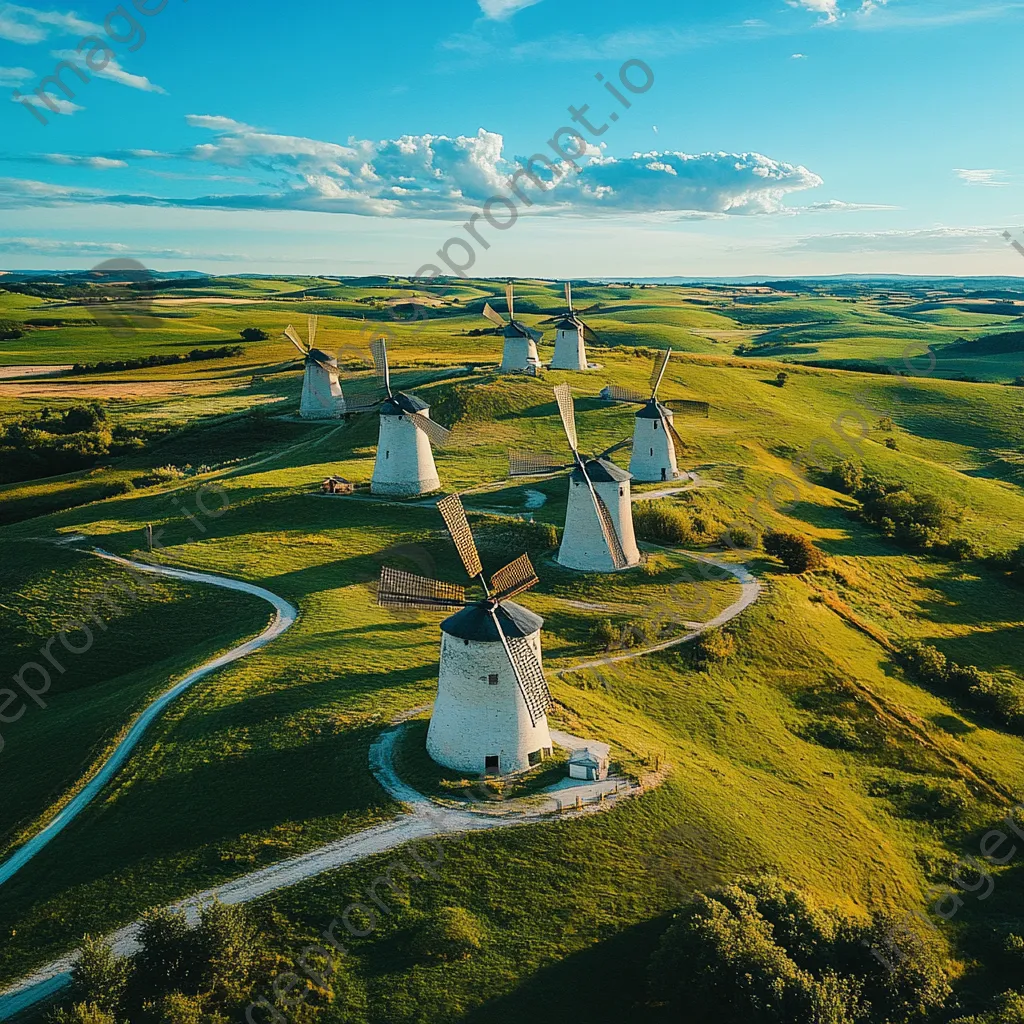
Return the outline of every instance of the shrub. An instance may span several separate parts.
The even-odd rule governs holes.
[[[755,531],[743,525],[732,525],[724,529],[721,540],[724,545],[732,549],[739,549],[754,550],[758,545],[758,537]]]
[[[745,880],[695,897],[674,916],[650,962],[651,994],[675,1017],[696,1022],[728,1024],[850,1024],[868,1019],[900,1024],[914,1020],[942,1006],[951,991],[934,940],[925,940],[882,914],[865,923],[816,906],[807,896],[772,879]],[[875,948],[891,962],[885,965],[870,952]]]
[[[413,944],[414,952],[423,957],[448,961],[465,960],[482,947],[484,939],[484,931],[476,917],[466,909],[458,907],[445,907],[426,919],[418,931]]]
[[[620,633],[614,626],[610,619],[605,619],[598,622],[595,626],[592,632],[591,637],[592,642],[597,646],[606,651],[611,649],[618,639]]]
[[[860,466],[850,461],[843,461],[833,465],[831,469],[825,476],[825,484],[833,489],[849,495],[854,495],[860,490],[864,483],[864,478]]]
[[[240,330],[240,336],[244,342],[256,342],[268,340],[269,336],[266,332],[259,328],[251,327]]]
[[[10,320],[0,319],[0,341],[15,340],[22,338],[24,336],[23,325]]]
[[[76,994],[88,998],[91,1004],[105,1012],[113,1013],[120,1004],[128,984],[130,961],[115,954],[109,944],[99,938],[86,935],[72,969],[72,983]]]
[[[807,536],[771,530],[764,535],[763,544],[765,552],[779,559],[794,573],[801,573],[821,567],[824,563],[824,557]]]
[[[697,543],[697,528],[685,511],[664,502],[641,501],[634,504],[633,509],[634,527],[638,538],[647,542],[686,546],[691,546]]]
[[[491,516],[483,518],[476,530],[477,541],[481,554],[489,562],[506,564],[525,553],[537,560],[558,545],[558,531],[552,524],[511,517],[507,518]]]
[[[884,438],[883,444],[888,450],[898,451],[898,444],[894,438]]]
[[[974,1016],[957,1018],[950,1024],[1020,1024],[1024,1019],[1024,995],[1018,992],[1008,991],[996,999],[994,1008],[989,1012]]]
[[[970,793],[962,782],[946,780],[935,782],[918,779],[909,781],[877,779],[869,787],[870,795],[888,797],[902,813],[909,817],[925,821],[944,821],[960,819],[971,805]]]
[[[697,668],[703,671],[712,666],[726,661],[735,654],[737,647],[734,635],[722,629],[714,629],[701,634],[695,641],[693,647],[694,662]]]
[[[776,385],[781,388],[785,386],[789,378],[789,373],[782,371],[777,374],[776,381]]]
[[[82,1003],[74,1005],[70,1010],[58,1010],[50,1019],[53,1024],[119,1024],[114,1016],[95,1005]]]

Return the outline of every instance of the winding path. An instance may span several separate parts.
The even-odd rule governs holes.
[[[413,841],[445,835],[530,824],[557,814],[554,799],[530,809],[501,813],[485,813],[440,807],[401,781],[393,767],[393,750],[404,724],[400,723],[385,731],[370,748],[370,768],[382,787],[408,811],[401,818],[364,830],[314,850],[267,867],[177,903],[171,908],[185,912],[191,922],[197,921],[200,907],[215,899],[227,905],[242,904]],[[259,636],[196,670],[146,708],[99,771],[49,825],[0,867],[0,886],[58,835],[99,793],[138,744],[151,722],[178,696],[214,670],[258,650],[286,631],[295,621],[298,611],[282,598],[254,585],[208,574],[131,562],[99,551],[103,557],[138,570],[190,582],[210,584],[259,596],[277,609],[274,622]],[[757,600],[762,588],[745,567],[687,553],[690,557],[717,566],[741,582],[741,598],[709,622],[683,636],[644,649],[557,669],[556,676],[641,657],[685,643],[702,633],[730,621]],[[0,992],[0,1020],[6,1020],[59,993],[70,983],[75,950]],[[107,938],[118,955],[130,955],[138,949],[139,922],[134,922]],[[634,791],[623,791],[597,806],[576,814],[607,810]]]
[[[130,561],[97,549],[97,556],[134,570],[187,582],[209,584],[259,597],[272,605],[276,614],[270,625],[259,635],[195,670],[150,703],[138,716],[108,758],[82,788],[57,814],[50,822],[6,860],[0,863],[0,887],[8,881],[49,844],[91,804],[139,744],[149,727],[174,700],[212,672],[249,655],[267,645],[291,627],[298,615],[297,610],[282,598],[262,588],[245,582],[208,574]]]

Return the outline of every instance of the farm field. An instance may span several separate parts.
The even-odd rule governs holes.
[[[298,418],[303,365],[282,330],[319,316],[317,347],[336,357],[352,395],[372,386],[371,339],[387,334],[394,387],[420,396],[453,436],[435,455],[444,493],[461,492],[489,574],[528,549],[541,583],[519,600],[544,618],[543,647],[555,728],[608,742],[615,771],[648,790],[604,812],[442,837],[438,876],[402,887],[376,929],[352,941],[337,985],[314,995],[295,1019],[382,1024],[508,1022],[539,1014],[623,1021],[672,1019],[647,999],[648,962],[674,911],[692,894],[757,874],[775,875],[843,914],[922,912],[955,883],[958,865],[1024,795],[1024,711],[1008,718],[917,676],[898,655],[901,642],[920,641],[1024,698],[1024,591],[1008,557],[1024,545],[1024,386],[1024,298],[997,301],[956,288],[779,282],[774,286],[577,284],[576,306],[596,334],[589,373],[499,374],[501,341],[481,314],[485,301],[504,311],[503,282],[305,278],[166,281],[141,306],[117,291],[102,313],[72,298],[0,290],[0,318],[24,324],[22,337],[0,342],[0,368],[79,365],[61,377],[0,377],[0,674],[9,679],[124,576],[93,549],[255,583],[299,608],[297,623],[268,646],[187,690],[153,725],[112,785],[0,891],[0,991],[92,935],[106,935],[156,908],[401,818],[405,810],[370,771],[370,748],[395,719],[425,709],[436,696],[440,615],[378,607],[376,584],[384,564],[459,584],[466,578],[433,501],[377,499],[369,494],[378,427],[372,414],[315,423]],[[51,820],[145,705],[190,670],[263,630],[269,609],[247,595],[160,579],[150,593],[94,619],[95,644],[54,675],[47,703],[0,727],[0,862]],[[676,416],[688,481],[635,486],[643,566],[620,574],[576,573],[557,564],[552,539],[567,521],[567,475],[510,480],[510,449],[570,458],[551,387],[571,385],[583,452],[599,453],[632,434],[634,408],[599,397],[609,383],[648,394],[653,355],[673,349],[660,397],[710,403],[709,418]],[[1019,981],[1019,963],[989,951],[1024,928],[1024,876],[1017,862],[994,868],[998,911],[967,894],[954,920],[935,919],[952,992],[936,1021],[978,1012]],[[252,911],[282,970],[381,874],[385,853],[261,897]],[[860,489],[842,486],[837,467],[946,502],[933,537],[871,522]],[[410,938],[426,919],[454,909],[469,913],[484,936],[471,956],[445,960],[419,956]],[[642,654],[727,611],[740,595],[737,579],[701,558],[753,573],[759,598],[721,629],[725,653],[699,655],[696,641]],[[537,280],[517,285],[517,315],[532,328],[562,309],[558,284]],[[797,572],[764,548],[770,530],[807,538],[823,560]],[[241,353],[131,368],[106,364],[231,347]],[[689,525],[675,541],[640,528],[658,508]],[[333,474],[357,486],[350,496],[324,496],[320,482]],[[922,810],[907,793],[949,800]],[[553,355],[550,330],[538,348],[544,363]]]

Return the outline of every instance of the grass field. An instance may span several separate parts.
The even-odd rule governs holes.
[[[646,388],[653,347],[677,348],[661,395],[709,401],[710,419],[677,419],[689,468],[709,487],[665,500],[711,522],[789,529],[811,537],[829,558],[824,570],[796,577],[759,551],[730,553],[713,542],[703,552],[748,564],[765,585],[762,599],[733,623],[737,654],[699,671],[685,648],[617,664],[611,676],[563,670],[599,654],[592,634],[599,620],[643,617],[670,598],[669,627],[682,632],[698,607],[709,617],[736,600],[734,582],[701,583],[685,552],[656,553],[648,569],[613,577],[574,574],[538,556],[541,584],[524,602],[546,618],[544,644],[559,728],[607,739],[627,771],[668,765],[665,784],[605,815],[448,839],[440,880],[413,887],[399,913],[349,951],[370,1022],[511,1022],[536,1013],[628,1020],[642,994],[645,963],[670,911],[688,893],[759,870],[775,871],[845,911],[926,906],[931,885],[948,884],[954,858],[976,851],[979,832],[1006,810],[976,779],[1024,793],[1024,739],[954,706],[903,675],[878,637],[924,639],[958,662],[1024,677],[1024,593],[987,564],[906,551],[851,515],[852,500],[822,485],[815,469],[849,458],[871,473],[952,499],[960,514],[954,530],[985,554],[1024,542],[1024,390],[999,384],[874,374],[796,365],[790,358],[897,359],[909,341],[935,345],[992,332],[996,323],[953,324],[912,296],[825,297],[738,289],[579,287],[576,301],[608,346],[590,351],[601,371],[527,379],[496,376],[500,339],[467,333],[485,326],[478,308],[501,287],[488,281],[433,288],[441,304],[422,330],[392,323],[379,305],[410,290],[327,281],[221,281],[200,294],[169,286],[157,309],[183,315],[115,344],[98,327],[45,328],[0,345],[3,364],[87,361],[234,343],[243,326],[261,326],[272,336],[236,359],[32,382],[33,395],[0,389],[0,418],[75,404],[74,387],[121,386],[114,421],[161,425],[162,434],[138,452],[72,474],[0,488],[2,672],[10,678],[111,572],[85,552],[89,546],[138,555],[147,523],[163,530],[161,561],[256,582],[300,607],[298,624],[259,654],[214,675],[181,698],[156,725],[111,789],[5,888],[0,906],[0,980],[10,980],[77,943],[83,933],[110,930],[146,910],[398,815],[399,810],[368,772],[367,749],[390,719],[434,698],[439,617],[377,609],[373,587],[382,564],[406,565],[409,544],[448,581],[464,577],[434,508],[318,495],[329,472],[368,483],[377,429],[370,417],[317,425],[295,422],[301,378],[280,328],[318,310],[322,345],[355,368],[374,330],[392,338],[398,387],[414,388],[456,432],[437,460],[445,490],[459,490],[484,539],[497,513],[564,524],[565,477],[509,483],[508,448],[565,453],[551,384],[572,383],[583,450],[599,452],[632,432],[632,409],[597,400],[606,382]],[[127,610],[54,687],[52,703],[3,728],[1,849],[40,825],[145,699],[207,657],[264,627],[265,605],[199,587],[160,584],[158,598]],[[381,868],[372,862],[332,873],[262,901],[273,943],[287,960],[327,926]],[[410,956],[405,937],[415,919],[453,905],[472,910],[485,925],[485,947],[469,960],[436,966]],[[975,962],[976,941],[996,921],[973,907],[943,930],[966,1007],[1010,985]],[[875,783],[908,778],[975,785],[969,809],[953,822],[916,819]],[[844,750],[820,742],[820,726],[838,719],[880,731],[876,745]],[[521,295],[523,319],[534,324],[558,309],[556,285],[526,282]],[[198,529],[184,514],[204,483],[223,488],[227,510]],[[1024,884],[1015,867],[997,871],[1002,915],[1021,916]],[[40,315],[46,303],[0,292],[0,317]],[[771,355],[732,354],[738,341],[771,333]],[[959,372],[1008,382],[1015,376],[1012,353],[999,366]],[[169,465],[203,470],[151,484],[146,474]]]

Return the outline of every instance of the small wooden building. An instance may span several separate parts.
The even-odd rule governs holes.
[[[569,760],[569,778],[593,782],[603,780],[608,777],[609,765],[607,753],[592,750],[588,747],[573,752]]]
[[[337,495],[350,495],[354,493],[355,487],[353,483],[337,476],[332,476],[323,481],[321,490],[324,494]]]

